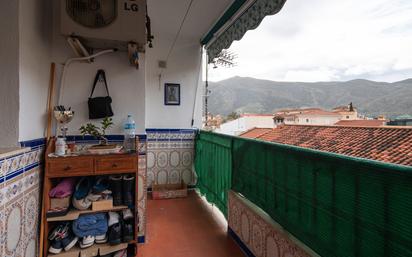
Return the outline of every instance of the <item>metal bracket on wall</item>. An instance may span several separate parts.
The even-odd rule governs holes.
[[[86,57],[90,56],[90,54],[78,38],[73,36],[71,36],[67,38],[67,41],[70,46],[78,58],[79,57]],[[88,59],[83,61],[83,62],[87,62],[89,63],[93,62],[93,59]]]

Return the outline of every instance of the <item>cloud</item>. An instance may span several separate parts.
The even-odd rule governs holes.
[[[309,81],[346,80],[355,78],[382,79],[389,81],[401,80],[412,76],[410,72],[412,68],[412,28],[407,24],[412,24],[412,1],[398,0],[314,0],[310,1],[296,0],[288,0],[281,12],[276,15],[266,17],[257,30],[247,32],[241,41],[233,43],[230,50],[238,54],[237,66],[229,69],[221,68],[210,70],[210,80],[219,80],[238,75],[281,81]]]
[[[296,81],[316,82],[323,81],[330,81],[338,79],[339,77],[336,70],[331,70],[327,68],[318,68],[320,69],[306,70],[293,70],[287,71],[284,77],[286,81],[291,81],[289,80]]]

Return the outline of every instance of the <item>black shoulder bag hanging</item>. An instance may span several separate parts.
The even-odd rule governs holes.
[[[98,70],[96,75],[91,93],[91,94],[88,101],[89,113],[89,119],[98,119],[108,117],[112,117],[113,115],[112,107],[111,106],[112,100],[109,94],[108,86],[107,85],[106,78],[104,70],[99,69],[101,70]],[[92,97],[95,89],[96,85],[99,82],[104,82],[106,88],[107,96],[103,97]]]

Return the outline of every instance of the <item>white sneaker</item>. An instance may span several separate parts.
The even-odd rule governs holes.
[[[107,234],[106,233],[101,235],[96,235],[95,240],[96,243],[98,244],[102,244],[107,242],[108,240]]]
[[[122,214],[123,220],[128,220],[133,218],[134,217],[132,211],[130,209],[126,209],[122,211]]]
[[[109,227],[115,224],[119,223],[120,217],[120,215],[116,212],[110,212],[108,213],[109,215],[108,227]]]
[[[85,248],[89,247],[93,245],[95,241],[95,237],[93,236],[85,236],[87,237],[83,237],[83,239],[80,243],[80,248],[84,249]]]

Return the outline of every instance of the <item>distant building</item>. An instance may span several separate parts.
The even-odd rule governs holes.
[[[274,121],[276,124],[280,124],[282,119],[284,124],[293,125],[333,125],[341,119],[341,114],[334,112],[326,111],[319,108],[309,108],[305,109],[299,109],[283,110],[276,112]]]
[[[361,123],[360,121],[365,121],[367,118],[360,116],[356,108],[355,108],[351,102],[349,105],[336,107],[331,111],[324,110],[319,108],[288,109],[282,110],[276,112],[274,118],[274,123],[277,125],[283,124],[290,125],[334,125],[338,123],[338,125],[351,125],[360,126],[360,124],[367,126],[376,126],[385,125],[387,121],[383,118],[378,122],[374,121]],[[342,121],[353,121],[346,123]]]
[[[240,135],[241,137],[250,138],[313,149],[350,156],[380,161],[385,162],[412,166],[412,155],[409,150],[412,149],[412,127],[392,127],[388,126],[382,127],[355,127],[333,126],[318,126],[296,125],[282,125],[272,129],[252,129]]]
[[[375,119],[371,119],[373,120],[341,120],[334,124],[337,126],[350,126],[355,127],[353,126],[360,127],[379,127],[384,126],[387,124],[387,120]]]
[[[412,116],[410,115],[402,115],[395,118],[395,119],[388,122],[388,125],[395,126],[412,126]]]
[[[341,115],[341,119],[339,120],[357,120],[361,118],[358,116],[358,112],[356,108],[354,108],[352,103],[351,103],[347,106],[343,106],[335,107],[332,111]]]
[[[238,135],[250,129],[255,128],[271,128],[275,127],[273,119],[274,115],[270,114],[243,114],[237,119],[221,124],[219,128],[216,128],[215,132],[221,133],[229,135]]]

